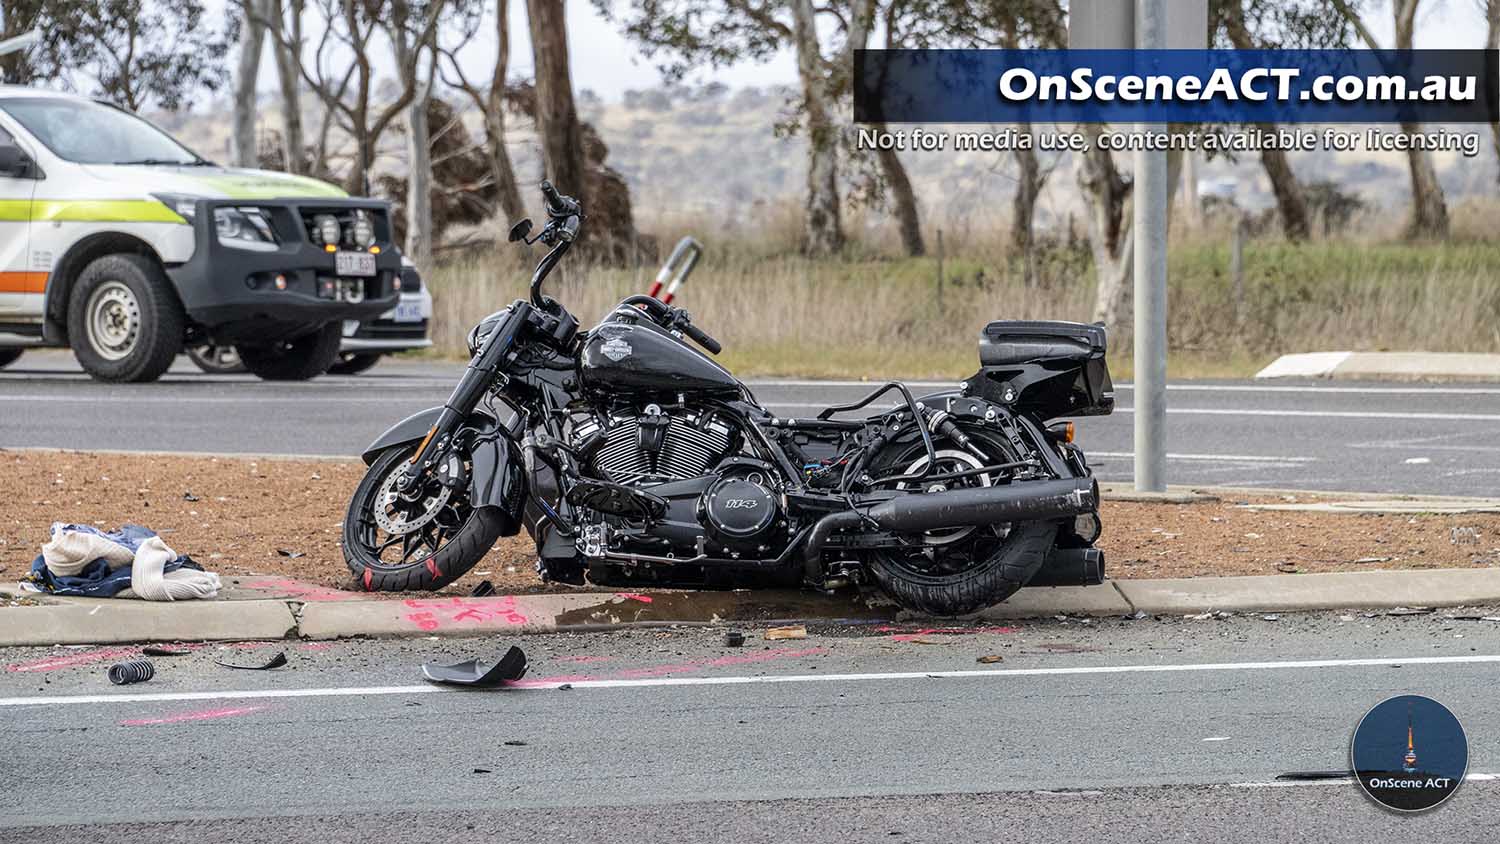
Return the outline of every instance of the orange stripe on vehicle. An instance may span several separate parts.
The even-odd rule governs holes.
[[[49,273],[33,271],[0,271],[0,293],[44,293]]]

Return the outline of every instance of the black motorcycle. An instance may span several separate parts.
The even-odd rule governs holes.
[[[569,250],[585,217],[579,204],[542,182],[548,221],[533,239],[530,219],[515,224],[509,239],[551,246],[531,278],[530,296],[483,319],[467,337],[471,363],[445,405],[409,416],[376,439],[362,454],[370,468],[350,503],[342,535],[347,564],[367,590],[437,589],[474,567],[498,539],[526,529],[537,544],[539,573],[548,580],[628,586],[806,585],[823,590],[873,581],[903,607],[934,615],[959,615],[998,603],[1024,585],[1097,584],[1103,577],[1097,485],[1067,423],[1049,419],[1108,414],[1114,404],[1102,326],[1062,322],[993,322],[982,333],[979,371],[957,388],[916,398],[901,382],[886,383],[856,403],[827,408],[812,418],[784,418],[764,410],[747,387],[710,358],[722,348],[683,311],[648,295],[630,295],[590,330],[541,289],[549,273]]]

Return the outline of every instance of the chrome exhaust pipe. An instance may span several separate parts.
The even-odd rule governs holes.
[[[804,560],[809,580],[816,583],[821,577],[820,564],[822,550],[829,537],[836,532],[858,528],[872,521],[884,530],[913,533],[947,528],[1012,522],[1062,519],[1097,510],[1099,498],[1097,482],[1092,477],[1039,481],[1023,481],[1010,484],[958,489],[943,492],[899,495],[860,512],[844,511],[826,515],[815,524],[804,545]]]

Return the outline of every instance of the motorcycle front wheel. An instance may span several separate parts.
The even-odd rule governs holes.
[[[426,477],[413,491],[402,493],[395,481],[415,452],[412,444],[388,449],[376,459],[355,491],[343,523],[343,545],[346,564],[365,591],[439,590],[470,570],[492,547],[503,529],[503,518],[491,508],[475,508],[470,505],[467,485],[452,490]]]

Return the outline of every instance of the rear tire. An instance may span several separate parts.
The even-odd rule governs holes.
[[[237,374],[247,371],[237,352],[232,346],[217,346],[209,344],[187,347],[186,353],[190,360],[203,372],[209,374]]]
[[[391,561],[383,560],[377,546],[391,538],[376,525],[374,513],[383,483],[413,455],[414,445],[389,448],[376,459],[357,488],[344,519],[342,544],[346,563],[359,584],[367,591],[438,590],[467,572],[485,556],[499,538],[505,523],[504,515],[493,508],[470,508],[452,500],[455,528],[433,552]],[[464,497],[461,503],[467,505],[467,488],[453,493]]]
[[[341,355],[328,369],[329,374],[352,375],[361,373],[368,370],[377,364],[383,356],[381,353],[347,353]]]
[[[1051,521],[1013,522],[1002,536],[993,526],[978,526],[927,553],[871,550],[865,558],[870,573],[885,592],[904,608],[934,616],[961,616],[1002,602],[1033,578],[1056,541],[1058,523]],[[926,463],[925,451],[918,441],[890,445],[876,460],[876,476],[909,472]],[[982,427],[961,423],[964,430],[994,464],[1019,459],[1011,443]],[[958,458],[964,462],[940,467],[953,470],[987,465],[945,438],[935,438],[934,445],[940,460]],[[985,478],[971,478],[963,484],[989,483]]]
[[[71,293],[67,310],[69,342],[80,365],[94,379],[111,382],[153,382],[168,369],[182,348],[186,319],[184,311],[161,267],[147,257],[134,254],[117,254],[98,258],[83,269]]]
[[[236,349],[247,370],[264,380],[277,381],[305,381],[325,373],[337,358],[342,341],[340,321],[332,321],[311,333],[293,339],[264,346],[252,345],[237,345]]]
[[[10,365],[20,358],[24,352],[24,349],[16,348],[10,348],[6,349],[0,349],[0,370]]]
[[[869,569],[883,590],[902,607],[932,616],[957,616],[969,614],[1004,601],[1028,582],[1037,572],[1056,540],[1057,524],[1049,522],[1025,522],[1016,526],[998,551],[984,561],[959,574],[936,577],[922,575],[894,563],[882,554],[870,554]]]

